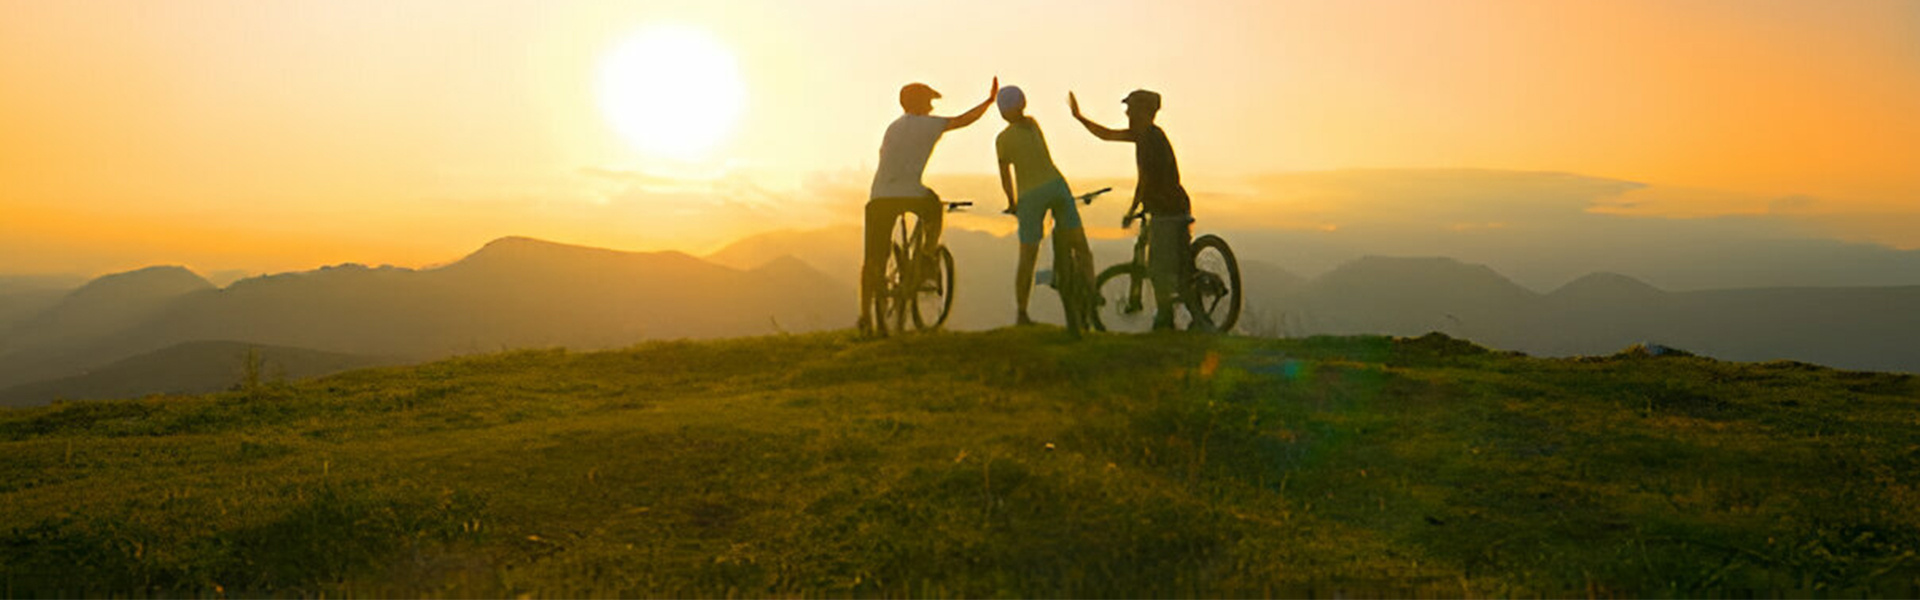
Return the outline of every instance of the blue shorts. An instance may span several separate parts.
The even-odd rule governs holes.
[[[1072,194],[1064,179],[1058,179],[1021,193],[1016,206],[1016,215],[1018,222],[1018,239],[1023,244],[1037,244],[1042,240],[1045,215],[1050,209],[1053,213],[1054,230],[1082,228],[1082,223]]]

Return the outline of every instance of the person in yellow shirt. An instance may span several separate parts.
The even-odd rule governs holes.
[[[1026,100],[1023,91],[1014,85],[1000,88],[996,101],[1001,114],[1007,125],[995,139],[1001,185],[1008,201],[1006,212],[1018,218],[1019,259],[1016,274],[1017,325],[1033,324],[1028,309],[1040,241],[1044,236],[1044,224],[1047,214],[1052,213],[1056,257],[1066,248],[1078,249],[1079,262],[1075,265],[1081,277],[1087,278],[1086,289],[1092,289],[1093,264],[1081,220],[1070,188],[1052,161],[1044,135],[1036,120],[1025,114]]]

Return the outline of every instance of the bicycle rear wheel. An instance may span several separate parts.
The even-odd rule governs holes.
[[[1193,298],[1188,304],[1188,309],[1203,311],[1210,319],[1216,331],[1223,333],[1230,332],[1237,323],[1242,307],[1241,274],[1236,260],[1230,248],[1222,238],[1209,234],[1197,238],[1191,247],[1194,266],[1190,288]]]
[[[1137,263],[1124,263],[1109,267],[1101,272],[1095,283],[1095,290],[1104,301],[1104,314],[1098,317],[1106,330],[1117,332],[1150,332],[1156,309],[1153,287],[1148,279],[1145,267]]]
[[[922,274],[918,283],[907,287],[914,325],[921,330],[935,329],[944,325],[949,316],[954,301],[955,263],[951,252],[942,245],[934,254],[934,260],[924,262],[919,270]],[[926,274],[928,268],[932,270],[931,277]]]
[[[1063,312],[1069,332],[1076,335],[1086,331],[1104,331],[1098,312],[1098,298],[1089,275],[1079,272],[1082,259],[1079,248],[1068,248],[1066,256],[1056,261],[1055,274],[1055,286],[1063,304]]]

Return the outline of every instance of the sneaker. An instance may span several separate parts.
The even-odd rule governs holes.
[[[1187,327],[1188,331],[1204,333],[1215,333],[1219,330],[1212,321],[1209,315],[1202,313],[1194,314],[1194,317]]]

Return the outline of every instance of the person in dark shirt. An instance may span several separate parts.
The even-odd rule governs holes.
[[[1083,116],[1075,96],[1069,92],[1069,103],[1072,114],[1090,133],[1102,140],[1134,143],[1138,175],[1134,201],[1127,214],[1144,213],[1149,236],[1148,264],[1156,302],[1155,329],[1170,329],[1174,327],[1172,301],[1178,288],[1189,278],[1192,267],[1190,253],[1192,216],[1190,197],[1182,186],[1176,158],[1166,134],[1154,121],[1161,106],[1161,97],[1158,93],[1142,89],[1133,91],[1121,101],[1127,106],[1128,128],[1123,130],[1107,128]],[[1193,320],[1191,328],[1204,331],[1213,329],[1206,312],[1193,303],[1194,299],[1186,297]],[[1123,220],[1123,228],[1132,224]]]

